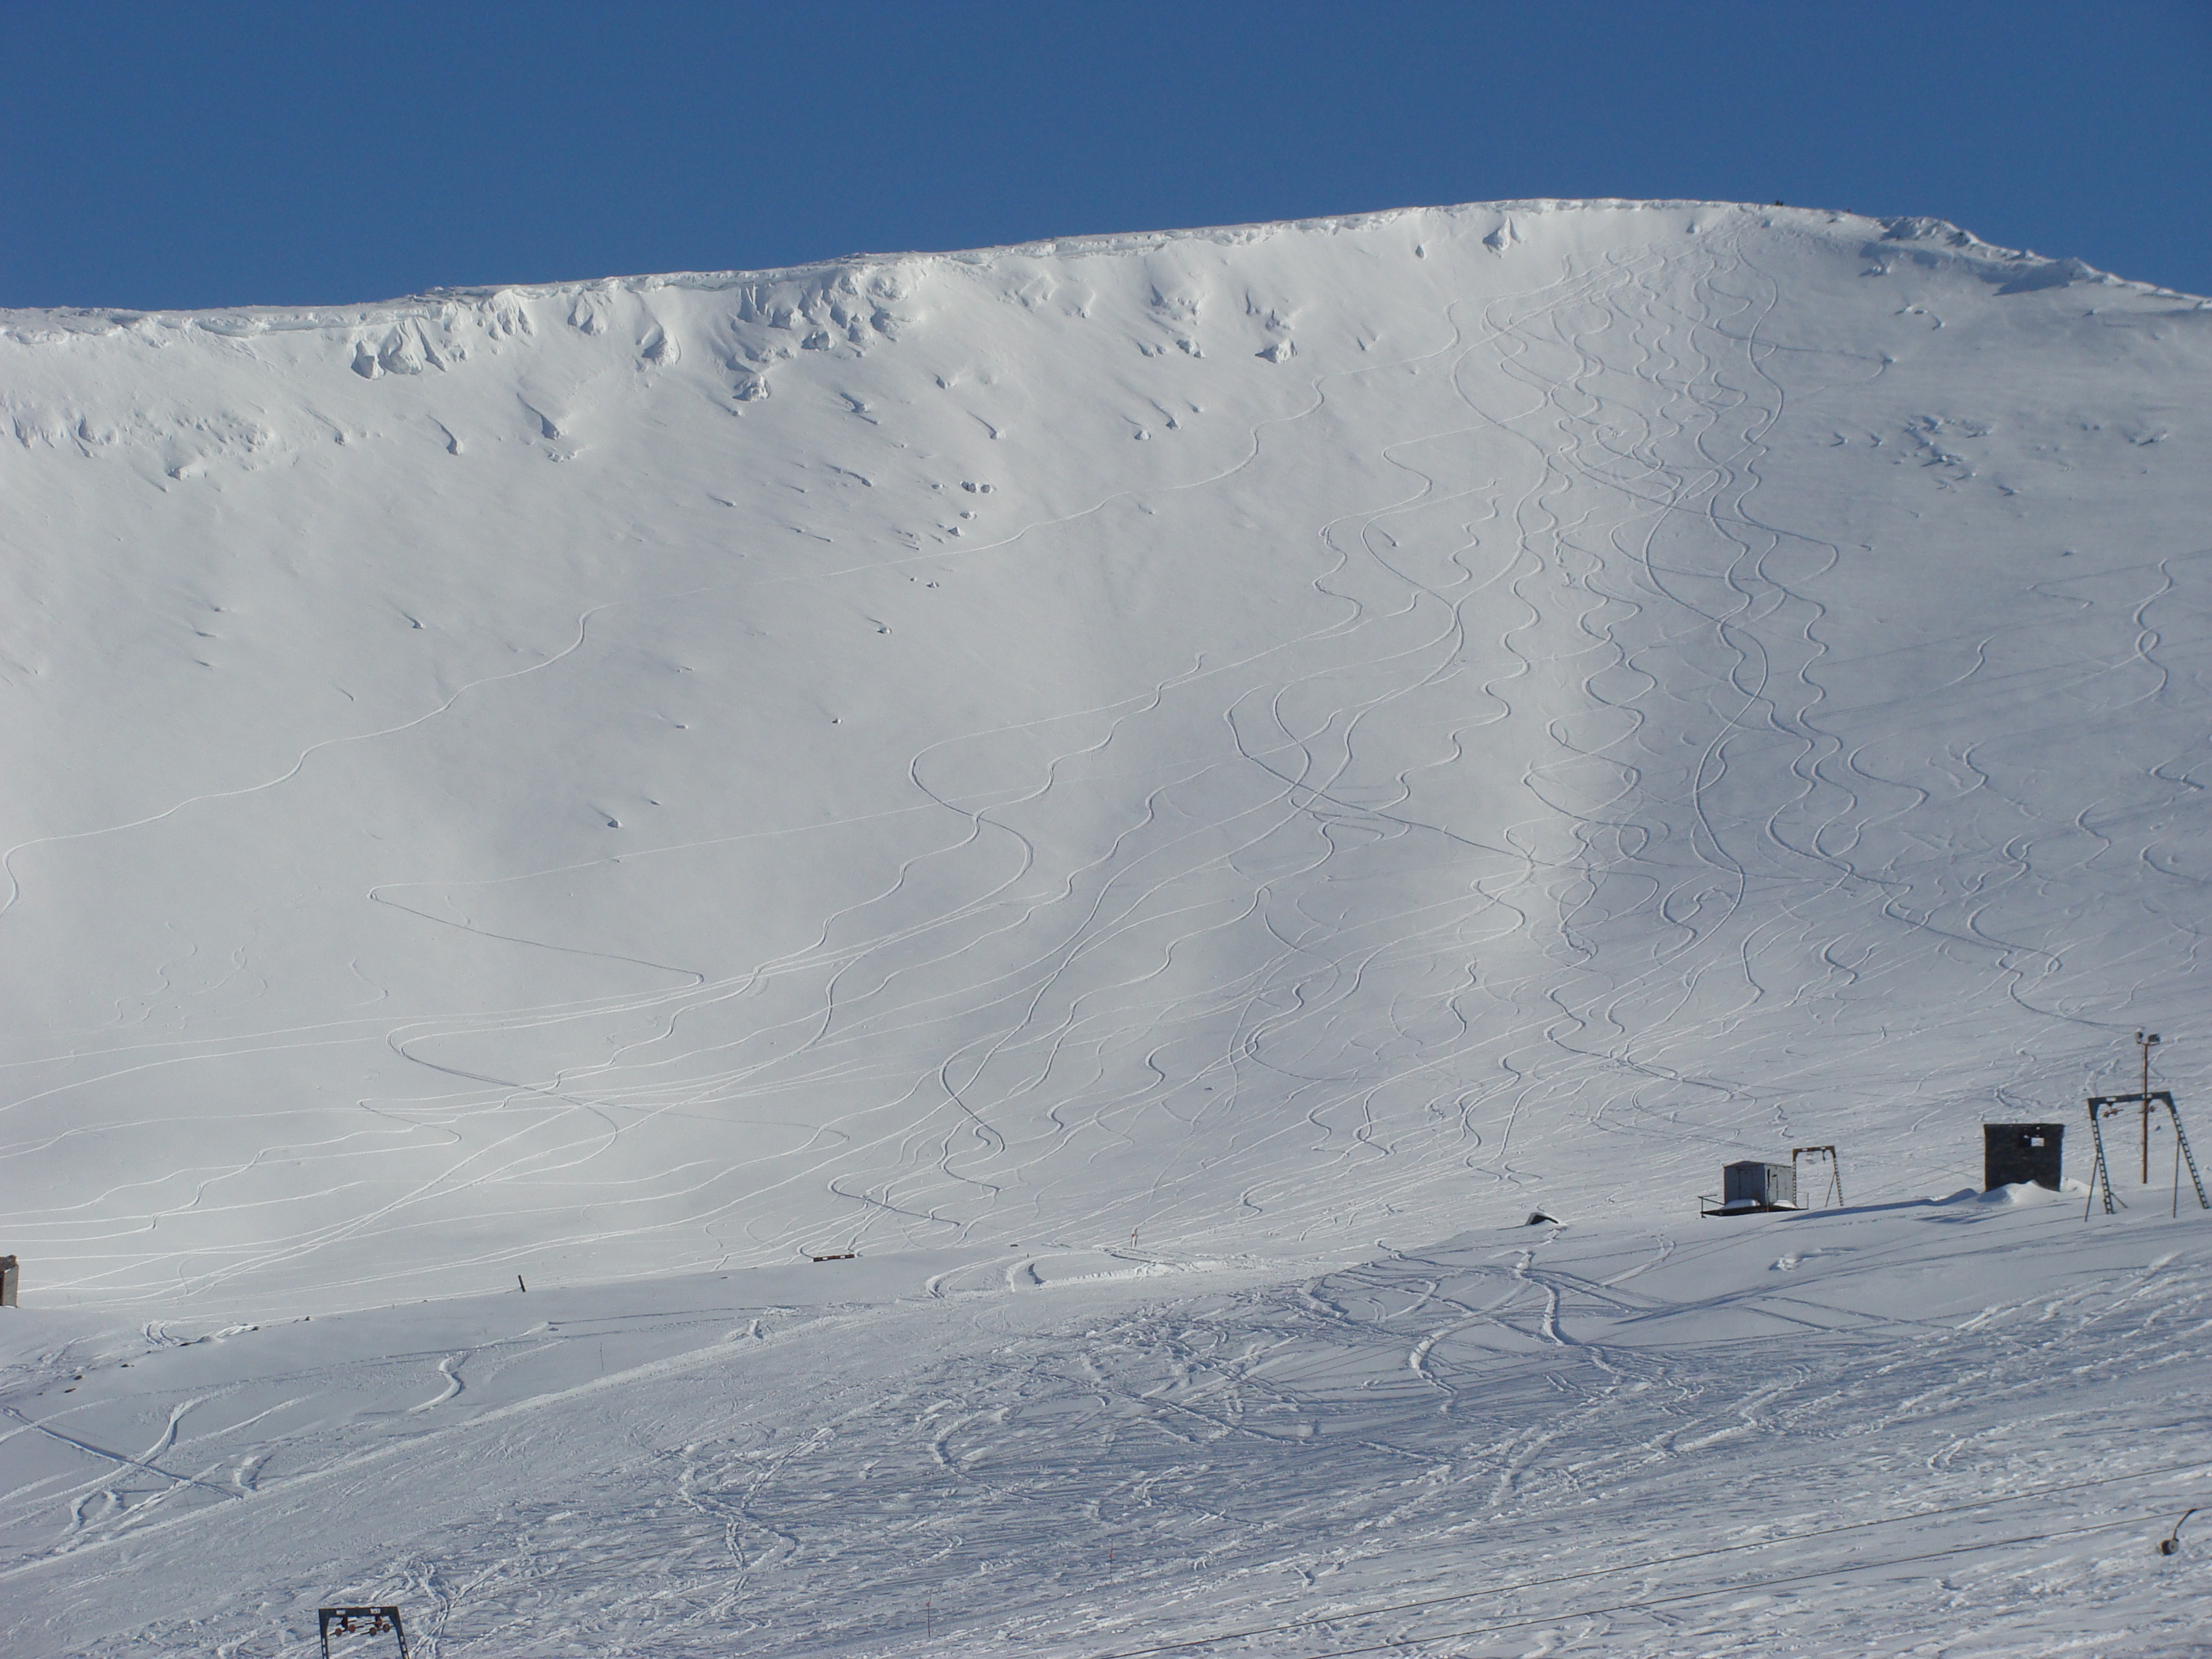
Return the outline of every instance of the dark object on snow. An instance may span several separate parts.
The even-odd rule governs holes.
[[[396,1606],[342,1606],[319,1608],[319,1628],[323,1659],[331,1659],[333,1627],[342,1636],[362,1634],[374,1637],[391,1633],[396,1643],[399,1659],[409,1659],[409,1650],[400,1618],[400,1609]]]
[[[1714,1207],[1710,1194],[1701,1199],[1700,1216],[1737,1215],[1797,1208],[1795,1165],[1743,1160],[1724,1167],[1723,1200]]]
[[[18,1258],[13,1255],[0,1257],[0,1306],[18,1306],[20,1273]]]
[[[1537,1209],[1530,1212],[1523,1224],[1531,1226],[1540,1224],[1558,1224],[1556,1218]]]
[[[2056,1192],[2060,1189],[2063,1125],[2043,1123],[1984,1123],[1984,1191],[2016,1184],[2035,1184]]]
[[[518,1273],[518,1285],[519,1291],[526,1293],[526,1285],[521,1274]]]
[[[2181,1527],[2190,1516],[2197,1512],[2197,1508],[2192,1508],[2184,1513],[2176,1525],[2172,1534],[2159,1542],[2159,1551],[2161,1555],[2172,1555],[2177,1553],[2179,1548],[2179,1535]]]
[[[839,1254],[815,1255],[811,1257],[811,1261],[817,1263],[858,1259],[855,1252],[847,1252]]]

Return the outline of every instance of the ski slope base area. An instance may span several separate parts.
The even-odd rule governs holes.
[[[0,1310],[0,1652],[306,1656],[319,1604],[398,1602],[423,1659],[519,1655],[2185,1655],[2207,1650],[2212,1516],[2174,1525],[2212,1494],[2212,1232],[2166,1121],[2108,1121],[2118,1213],[2094,1196],[2085,1096],[2136,1089],[2138,1029],[2190,1127],[2212,1073],[2190,987],[2212,913],[2212,304],[1913,221],[1707,204],[1523,203],[281,311],[0,313],[0,1251],[22,1260],[22,1306]],[[1701,1220],[1723,1164],[1833,1145],[1848,1202]],[[1986,1121],[2065,1123],[2065,1190],[1978,1189]]]

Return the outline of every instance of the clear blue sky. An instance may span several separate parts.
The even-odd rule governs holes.
[[[0,306],[192,307],[356,301],[447,286],[795,264],[857,251],[958,248],[1067,234],[1243,222],[1474,199],[1603,196],[1768,200],[1950,218],[1989,238],[2205,295],[2212,291],[2212,0],[1929,0],[1465,3],[162,3],[0,0]]]

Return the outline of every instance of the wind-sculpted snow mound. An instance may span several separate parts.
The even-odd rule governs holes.
[[[1838,1142],[1856,1198],[1972,1178],[1984,1114],[2048,1117],[2118,1066],[2137,1024],[2175,1024],[2206,927],[2212,307],[1922,222],[1705,204],[1518,204],[721,275],[463,293],[318,313],[0,315],[7,768],[0,1240],[46,1296],[313,1307],[479,1289],[997,1240],[1206,1253],[1431,1236],[1545,1205],[1682,1214],[1726,1158]]]

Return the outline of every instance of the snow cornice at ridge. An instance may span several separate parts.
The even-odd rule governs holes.
[[[879,272],[982,268],[1001,260],[1072,259],[1143,255],[1184,242],[1243,246],[1291,233],[1333,235],[1360,233],[1426,218],[1480,222],[1491,235],[1514,221],[1574,214],[1704,211],[1764,217],[1762,227],[1792,234],[1839,234],[1854,241],[1897,245],[1923,259],[1955,261],[1994,284],[2030,289],[2083,282],[2126,288],[2147,295],[2211,301],[2103,271],[2081,260],[2002,247],[1943,219],[1921,216],[1869,216],[1829,209],[1685,199],[1532,198],[1388,210],[1246,224],[1074,235],[965,250],[854,253],[793,266],[763,270],[645,273],[562,281],[437,288],[386,300],[325,306],[240,306],[173,310],[122,307],[0,307],[0,338],[23,344],[55,343],[71,337],[156,329],[191,331],[233,338],[266,333],[359,329],[527,301],[556,301],[588,294],[645,294],[672,289],[712,292],[861,280]],[[1707,222],[1688,228],[1696,234],[1719,228]]]

